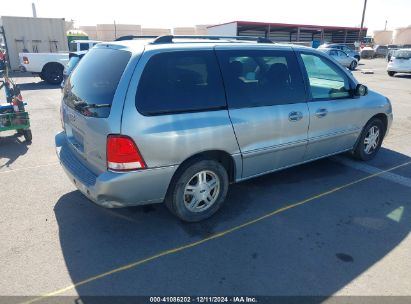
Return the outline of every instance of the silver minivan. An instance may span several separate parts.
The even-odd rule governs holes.
[[[261,39],[251,42],[239,37],[190,37],[163,36],[155,39],[122,41],[98,44],[87,53],[67,80],[63,93],[61,112],[63,131],[56,135],[56,148],[59,159],[68,176],[82,193],[98,205],[110,208],[166,202],[167,207],[183,221],[198,221],[209,217],[219,209],[224,201],[230,184],[332,155],[349,151],[358,159],[369,160],[377,153],[392,122],[392,110],[389,99],[358,83],[351,73],[323,52],[300,46],[273,44]]]

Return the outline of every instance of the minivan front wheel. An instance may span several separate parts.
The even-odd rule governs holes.
[[[380,119],[374,118],[368,122],[364,129],[359,138],[356,146],[352,154],[358,159],[366,161],[372,159],[376,155],[380,148],[385,134],[385,129],[384,125]]]
[[[168,196],[165,201],[168,208],[177,216],[184,221],[191,222],[196,222],[207,218],[214,214],[221,206],[225,199],[227,193],[229,181],[227,172],[221,164],[213,160],[201,160],[187,166],[180,174],[176,180],[171,186]]]

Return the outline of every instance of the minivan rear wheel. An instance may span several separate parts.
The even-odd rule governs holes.
[[[389,71],[387,72],[390,77],[393,77],[396,73],[397,72]]]
[[[364,128],[359,138],[355,148],[353,152],[354,157],[360,160],[366,161],[372,159],[376,155],[380,148],[382,144],[383,139],[385,135],[385,128],[383,122],[377,118],[372,118],[367,124]]]
[[[195,222],[203,220],[214,214],[221,206],[225,199],[227,193],[229,181],[227,172],[223,166],[218,162],[213,160],[200,160],[190,164],[183,169],[171,186],[165,202],[170,211],[184,221],[191,222]]]

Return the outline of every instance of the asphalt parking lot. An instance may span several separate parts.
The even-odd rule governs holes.
[[[218,214],[204,222],[192,224],[182,223],[169,213],[163,204],[112,210],[100,208],[89,202],[70,182],[59,165],[54,149],[54,136],[61,128],[59,117],[60,89],[28,75],[16,78],[22,89],[31,116],[33,142],[29,145],[12,133],[0,133],[0,295],[31,296],[36,301],[43,295],[72,295],[82,297],[92,295],[251,295],[255,296],[282,295],[312,295],[316,296],[349,295],[373,296],[380,295],[411,295],[411,75],[387,76],[383,59],[362,60],[354,73],[359,81],[390,98],[393,106],[394,123],[381,151],[375,159],[367,163],[357,162],[344,155],[325,159],[237,184],[230,188],[226,204]],[[362,74],[361,69],[371,69],[375,74]]]

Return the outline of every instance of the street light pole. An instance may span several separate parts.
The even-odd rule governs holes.
[[[360,43],[362,36],[363,29],[364,23],[365,15],[367,3],[367,0],[364,0],[364,3],[362,16],[361,25],[358,39]]]

